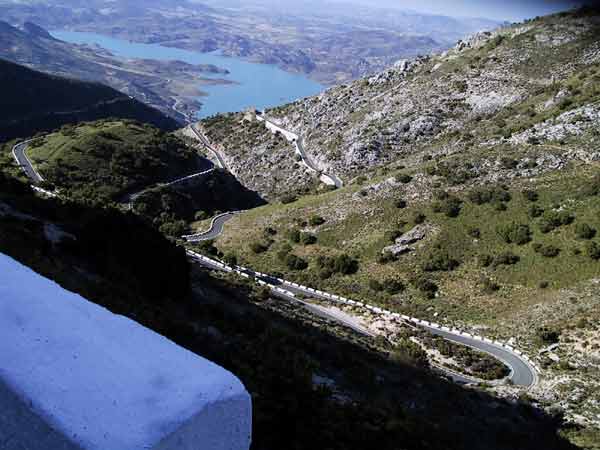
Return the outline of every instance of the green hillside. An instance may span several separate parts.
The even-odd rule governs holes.
[[[109,120],[64,126],[58,131],[40,138],[32,143],[27,151],[28,156],[36,168],[49,183],[74,198],[89,201],[119,201],[126,195],[162,181],[170,181],[208,168],[208,163],[176,136],[164,132],[150,125],[127,121],[113,121]]]
[[[171,131],[177,128],[177,122],[158,111],[109,87],[96,83],[86,82],[54,76],[35,71],[8,61],[0,59],[0,96],[3,108],[0,112],[0,143],[17,137],[25,138],[37,133],[58,128],[62,125],[113,117],[114,118],[130,119],[151,124],[166,131]]]

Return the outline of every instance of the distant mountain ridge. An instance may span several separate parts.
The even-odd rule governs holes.
[[[164,115],[159,111],[102,84],[81,81],[50,75],[35,71],[8,61],[0,59],[0,95],[3,105],[0,115],[0,143],[18,137],[25,138],[39,132],[52,130],[63,125],[112,117],[126,119],[132,119],[152,124],[166,131],[172,131],[179,127],[175,120]]]

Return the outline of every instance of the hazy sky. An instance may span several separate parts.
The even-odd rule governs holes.
[[[598,2],[584,0],[580,1],[574,0],[461,0],[349,0],[353,2],[369,5],[377,5],[402,9],[410,9],[422,12],[454,16],[485,17],[500,20],[520,21],[520,20],[563,10],[586,3],[590,4]]]

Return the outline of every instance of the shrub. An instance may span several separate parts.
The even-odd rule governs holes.
[[[317,238],[318,237],[313,234],[309,233],[301,233],[300,239],[300,243],[304,245],[312,245],[316,243],[317,242]]]
[[[589,183],[586,183],[585,187],[583,189],[583,194],[586,196],[596,196],[600,194],[600,174],[596,175],[595,175]]]
[[[424,277],[417,277],[412,281],[413,286],[417,289],[428,298],[431,299],[435,297],[435,295],[439,289],[436,283]]]
[[[476,188],[470,191],[467,195],[468,199],[473,203],[478,205],[482,205],[487,203],[508,202],[511,200],[511,196],[508,191],[499,187],[486,188],[485,186],[480,188]]]
[[[522,192],[523,197],[527,200],[531,202],[535,202],[538,201],[539,197],[538,193],[536,191],[530,190],[527,189]]]
[[[395,177],[396,181],[400,182],[401,183],[406,184],[411,182],[413,178],[410,175],[406,174],[400,174]]]
[[[297,198],[295,195],[291,194],[287,194],[281,197],[281,203],[284,204],[289,204],[294,202],[298,199]]]
[[[440,249],[434,249],[428,256],[422,267],[424,271],[432,272],[433,271],[452,271],[460,265],[459,261],[451,257],[447,251]]]
[[[265,243],[261,242],[254,242],[250,244],[250,249],[253,253],[258,254],[263,253],[267,251],[269,247]]]
[[[467,234],[471,237],[477,239],[479,239],[481,236],[481,232],[479,228],[471,227],[467,230]]]
[[[318,216],[314,215],[309,218],[309,224],[312,226],[317,226],[321,225],[325,223],[325,219],[320,216]]]
[[[513,265],[519,262],[520,257],[516,255],[511,252],[503,252],[494,257],[491,265],[495,268],[502,265]]]
[[[528,210],[528,216],[531,218],[537,218],[543,215],[544,211],[545,210],[536,205],[531,205]]]
[[[461,209],[462,202],[458,198],[450,196],[441,201],[435,202],[432,207],[433,211],[437,213],[444,213],[447,217],[452,218],[458,217],[460,213]]]
[[[397,230],[392,230],[394,231],[389,231],[384,234],[384,237],[387,242],[395,242],[397,238],[399,238],[403,234],[401,231]]]
[[[586,255],[594,260],[600,260],[600,245],[599,245],[595,242],[589,242],[586,246]]]
[[[486,294],[491,294],[498,291],[500,288],[500,286],[488,277],[483,277],[480,282],[481,283],[482,291]]]
[[[263,234],[266,236],[274,236],[277,234],[277,230],[271,227],[267,227],[263,230]]]
[[[478,256],[478,263],[480,267],[488,267],[493,264],[494,260],[495,259],[491,256],[487,254],[483,254]]]
[[[399,199],[394,202],[395,207],[399,209],[403,209],[407,207],[407,203],[406,201],[402,199]]]
[[[395,279],[387,279],[383,282],[382,286],[385,291],[389,294],[393,295],[404,291],[406,287],[402,281]]]
[[[427,217],[423,214],[419,212],[415,212],[412,218],[412,223],[415,225],[421,224],[425,222],[426,218]]]
[[[557,330],[546,327],[540,327],[537,331],[537,336],[545,343],[549,344],[558,343],[560,334]]]
[[[385,252],[379,255],[376,261],[380,264],[386,264],[397,260],[397,257],[390,251],[385,251]]]
[[[514,169],[518,166],[518,161],[512,158],[507,157],[503,157],[500,161],[502,167],[507,170]]]
[[[233,253],[226,253],[223,259],[225,263],[230,266],[233,267],[238,265],[238,261],[237,256]]]
[[[501,212],[506,211],[508,207],[507,206],[505,203],[499,202],[494,202],[493,205],[494,210]]]
[[[511,224],[497,227],[497,232],[505,242],[509,244],[513,243],[519,245],[523,245],[531,241],[531,232],[529,226],[522,224],[513,223]]]
[[[209,218],[209,216],[207,212],[205,211],[199,211],[195,213],[194,217],[196,221],[199,221],[204,220]]]
[[[168,222],[163,224],[159,227],[159,231],[164,234],[170,236],[177,237],[177,238],[181,236],[187,232],[188,228],[186,222],[182,220],[178,220],[180,221]]]
[[[287,239],[292,242],[295,243],[300,243],[301,238],[301,234],[299,230],[295,229],[291,230],[290,229],[287,233]]]
[[[368,283],[369,289],[373,290],[374,291],[379,292],[383,290],[383,286],[379,281],[371,279]]]
[[[359,266],[358,261],[345,254],[334,257],[322,256],[322,255],[317,258],[317,267],[321,270],[328,270],[332,273],[340,273],[346,275],[355,274],[358,270]]]
[[[587,240],[594,238],[596,234],[596,230],[585,223],[580,223],[582,224],[577,224],[575,228],[575,234],[578,239]]]
[[[559,255],[561,250],[558,248],[552,245],[548,245],[544,246],[544,245],[540,247],[538,251],[542,256],[551,258]]]
[[[298,271],[306,269],[308,267],[308,263],[306,261],[299,257],[293,254],[288,254],[285,259],[285,263],[290,270],[293,270]]]
[[[335,258],[334,267],[333,267],[335,272],[347,275],[353,274],[357,272],[359,267],[358,261],[352,258],[346,254],[342,254]]]
[[[552,210],[544,213],[539,223],[539,228],[542,233],[548,233],[562,226],[565,226],[570,224],[574,221],[574,217],[570,213],[566,211],[558,211]]]
[[[541,281],[538,286],[541,289],[547,289],[549,286],[549,282],[547,281]]]

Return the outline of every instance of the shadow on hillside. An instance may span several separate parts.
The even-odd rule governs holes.
[[[549,416],[525,402],[500,400],[484,392],[456,385],[412,364],[409,358],[391,360],[372,350],[368,342],[352,334],[343,339],[298,320],[292,320],[268,308],[278,304],[272,299],[260,306],[247,300],[259,298],[252,286],[236,278],[219,278],[201,269],[192,268],[193,294],[189,295],[188,269],[183,253],[133,215],[114,211],[106,216],[98,211],[35,198],[30,190],[18,184],[0,183],[0,250],[94,302],[142,323],[196,353],[212,360],[235,373],[252,394],[254,415],[253,450],[306,449],[358,450],[373,449],[549,450],[574,448],[557,436],[561,418]],[[48,223],[55,223],[75,237],[67,247],[53,243],[56,233],[48,233]],[[314,374],[335,380],[336,389],[314,387]],[[91,231],[82,226],[81,217],[101,219]],[[6,215],[6,204],[11,204],[13,215]],[[39,217],[14,216],[15,211]]]

